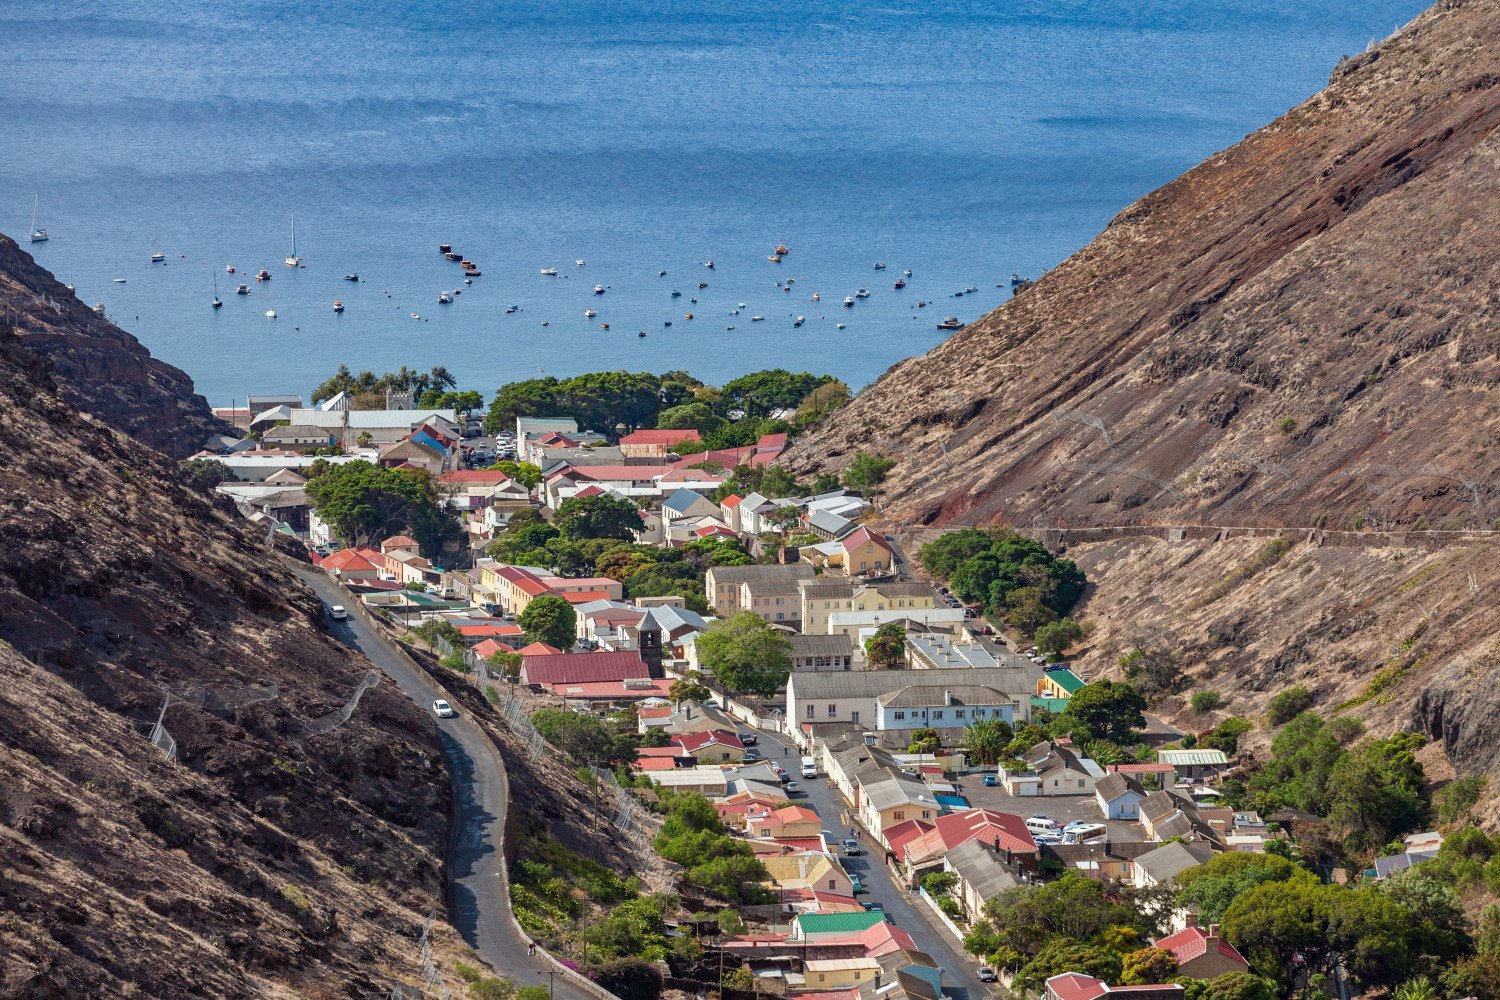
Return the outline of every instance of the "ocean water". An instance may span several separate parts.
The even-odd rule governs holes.
[[[943,316],[972,320],[1008,297],[1011,272],[1035,275],[1085,245],[1123,205],[1261,125],[1321,87],[1335,61],[1419,13],[1421,0],[1028,0],[855,3],[507,2],[350,4],[11,0],[0,7],[0,230],[24,239],[36,193],[52,240],[28,249],[164,359],[185,369],[215,406],[257,391],[307,390],[342,362],[357,370],[443,364],[486,395],[505,380],[600,369],[687,370],[713,382],[770,365],[834,373],[858,389],[894,362],[937,345]],[[483,270],[470,286],[436,248],[450,242]],[[275,276],[240,298],[225,265]],[[284,267],[293,213],[304,268]],[[839,302],[864,285],[872,294],[846,311]],[[778,242],[792,250],[780,265],[766,259]],[[214,279],[225,307],[210,310]],[[441,306],[439,290],[463,290]]]

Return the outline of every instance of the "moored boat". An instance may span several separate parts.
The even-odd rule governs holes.
[[[941,322],[936,325],[938,329],[949,330],[961,330],[964,324],[956,317],[951,316],[946,318]]]
[[[336,313],[342,313],[345,308],[341,300],[335,299],[333,303],[333,311]]]

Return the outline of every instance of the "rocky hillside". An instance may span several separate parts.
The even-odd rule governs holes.
[[[49,360],[59,393],[66,402],[151,446],[179,458],[195,452],[209,435],[225,429],[212,415],[203,397],[196,395],[191,379],[181,370],[155,359],[133,336],[99,316],[8,237],[0,233],[0,320],[12,324],[29,347]]]
[[[318,736],[303,727],[344,704],[370,666],[327,636],[318,602],[261,547],[261,539],[176,482],[168,458],[75,411],[74,395],[51,382],[44,362],[8,329],[0,329],[0,649],[0,970],[0,997],[379,997],[417,972],[416,930],[431,911],[443,912],[443,858],[450,794],[433,726],[421,710],[387,683],[368,691],[348,724]],[[147,737],[167,693],[185,699],[170,706],[164,722],[178,745],[174,764]],[[121,351],[135,372],[155,366],[132,346]]]
[[[794,467],[841,466],[861,449],[898,459],[884,499],[896,519],[918,523],[1311,525],[1488,527],[1500,521],[1500,297],[1500,134],[1500,1],[1445,0],[1385,43],[1336,67],[1329,87],[1268,126],[1122,211],[1098,238],[1027,290],[923,357],[899,364],[793,454]]]

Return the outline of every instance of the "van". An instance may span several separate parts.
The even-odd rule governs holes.
[[[803,756],[801,759],[801,776],[804,778],[813,778],[817,777],[817,769],[815,759],[811,756]]]
[[[1025,820],[1026,827],[1032,834],[1055,834],[1061,832],[1061,825],[1051,818],[1044,816],[1032,816]]]

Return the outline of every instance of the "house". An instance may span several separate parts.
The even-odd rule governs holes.
[[[916,630],[929,631],[935,628],[956,631],[967,622],[962,608],[943,607],[919,608],[904,610],[843,610],[830,612],[826,629],[827,634],[846,634],[862,639],[884,624],[901,624],[909,632]]]
[[[992,809],[977,808],[940,816],[935,819],[932,830],[906,844],[904,860],[908,871],[914,875],[924,869],[942,864],[945,856],[955,848],[974,841],[978,841],[1001,853],[1007,863],[1033,868],[1038,855],[1038,848],[1022,817]]]
[[[800,615],[805,634],[827,634],[829,617],[836,612],[896,612],[903,615],[907,610],[930,609],[946,606],[933,587],[923,584],[899,583],[863,584],[845,579],[828,579],[820,577],[802,581],[799,590]],[[888,621],[892,616],[886,613],[885,617]]]
[[[1095,841],[1075,844],[1040,844],[1040,859],[1056,862],[1066,869],[1078,871],[1094,879],[1128,881],[1134,877],[1134,861],[1158,847],[1155,843],[1134,841]]]
[[[853,889],[850,878],[840,865],[829,855],[815,852],[805,852],[780,856],[763,856],[761,860],[775,886],[784,890],[806,889],[832,893],[837,896],[852,897]]]
[[[1189,749],[1187,750],[1162,750],[1157,753],[1158,763],[1171,765],[1178,777],[1196,781],[1213,781],[1230,766],[1225,752],[1215,749]]]
[[[813,943],[824,940],[858,934],[885,922],[884,914],[879,912],[838,914],[800,914],[792,920],[792,940]]]
[[[816,990],[873,987],[879,978],[881,969],[878,960],[872,957],[831,959],[811,959],[804,963],[805,984]]]
[[[273,425],[261,435],[262,445],[267,447],[300,449],[332,446],[336,443],[334,436],[328,429],[310,425]]]
[[[878,576],[890,573],[893,559],[892,549],[882,536],[865,526],[860,526],[841,539],[803,548],[799,556],[811,565],[829,572],[838,572],[848,576]]]
[[[1081,973],[1069,972],[1053,976],[1045,981],[1044,1000],[1102,1000],[1107,997],[1121,997],[1130,1000],[1182,1000],[1186,993],[1183,986],[1176,984],[1161,984],[1111,987],[1102,980]]]
[[[666,791],[693,791],[712,799],[722,798],[727,794],[729,782],[723,767],[705,765],[690,767],[676,767],[670,770],[654,771],[648,772],[652,781]]]
[[[792,671],[847,671],[854,668],[854,642],[849,635],[818,635],[800,634],[793,637]]]
[[[711,518],[717,520],[720,514],[719,507],[700,493],[683,488],[675,490],[662,501],[662,516],[665,523],[669,525],[674,522],[686,519]]]
[[[846,722],[872,729],[888,728],[899,731],[928,727],[959,732],[977,718],[1001,718],[1011,723],[1029,721],[1029,694],[1034,680],[1025,668],[1000,667],[988,669],[927,670],[919,673],[904,670],[820,671],[796,672],[789,677],[787,693],[787,718],[802,727],[815,723]],[[973,700],[970,704],[949,706],[943,692],[955,690]]]
[[[1092,793],[1097,781],[1105,776],[1103,769],[1092,760],[1081,755],[1072,744],[1064,741],[1047,741],[1036,745],[1022,757],[1024,769],[1010,770],[1001,765],[999,772],[1000,779],[1009,794],[1019,796],[1064,795],[1083,795]]]
[[[744,586],[753,580],[759,583],[774,582],[782,586],[773,588],[796,596],[798,581],[812,578],[815,574],[809,565],[744,565],[710,567],[706,573],[705,588],[707,601],[719,616],[727,617],[739,611],[749,609],[749,596]],[[789,618],[799,617],[795,614]]]
[[[619,446],[625,457],[637,459],[664,459],[673,457],[670,450],[673,445],[700,440],[700,433],[695,429],[665,430],[649,429],[636,431],[619,438]]]
[[[681,734],[671,737],[671,743],[682,748],[683,753],[692,756],[705,763],[737,763],[744,758],[747,747],[735,732],[722,730]],[[615,654],[587,654],[592,655],[619,655]]]
[[[905,662],[909,669],[918,670],[946,669],[967,667],[984,668],[1003,666],[1015,666],[1024,667],[1032,661],[1010,652],[992,641],[981,637],[965,640],[941,632],[907,632],[904,654]]]
[[[1148,794],[1138,782],[1126,775],[1118,773],[1111,773],[1096,781],[1094,791],[1096,799],[1105,818],[1112,819],[1135,820],[1139,814],[1139,804]]]
[[[1042,677],[1037,682],[1036,694],[1041,697],[1053,699],[1067,699],[1085,686],[1085,682],[1065,666],[1056,665],[1045,667]]]
[[[1138,888],[1148,888],[1169,883],[1180,873],[1208,861],[1215,852],[1206,843],[1174,841],[1160,846],[1135,859],[1132,883]]]
[[[447,502],[456,509],[473,511],[491,508],[496,512],[496,520],[509,513],[531,507],[529,491],[500,470],[475,469],[471,470],[452,470],[442,473],[438,478],[439,489],[451,494]]]
[[[323,558],[320,565],[325,573],[345,582],[359,582],[380,579],[381,570],[383,563],[378,552],[371,549],[343,549]]]
[[[747,829],[752,836],[767,838],[796,837],[817,837],[821,830],[821,820],[816,812],[804,806],[787,805],[748,820]]]
[[[1022,884],[1007,864],[1005,853],[982,839],[974,838],[948,850],[943,860],[944,870],[953,872],[958,878],[952,894],[959,901],[970,921],[976,921],[983,915],[985,902],[1005,890]]]
[[[520,672],[520,683],[554,687],[572,684],[650,678],[647,665],[636,652],[600,652],[596,653],[566,653],[523,656]]]
[[[1139,801],[1138,808],[1139,819],[1149,840],[1163,841],[1176,837],[1192,840],[1220,841],[1223,829],[1216,831],[1200,814],[1200,810],[1188,797],[1169,790],[1160,790],[1151,793]],[[1232,822],[1232,809],[1229,814]]]
[[[1196,918],[1190,916],[1188,926],[1182,930],[1155,941],[1153,946],[1173,954],[1178,964],[1178,974],[1195,979],[1208,980],[1229,972],[1249,972],[1249,963],[1220,933],[1219,925],[1211,924],[1207,931],[1197,925]]]

